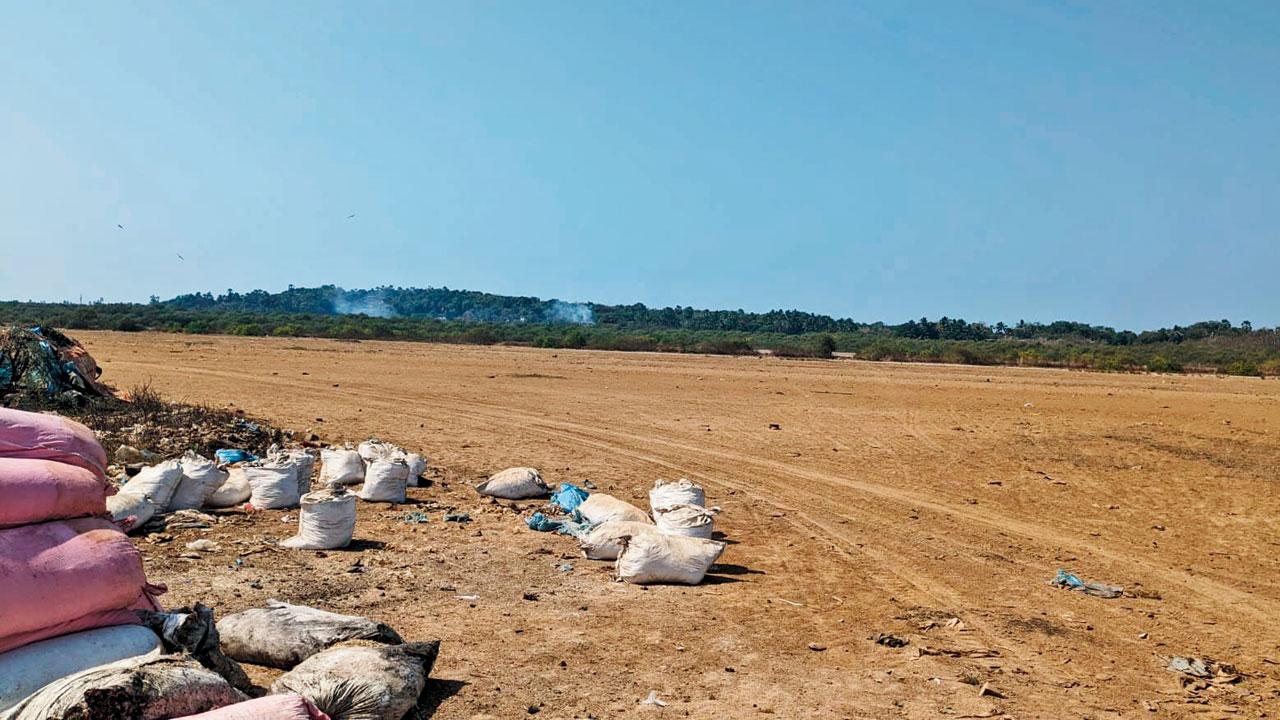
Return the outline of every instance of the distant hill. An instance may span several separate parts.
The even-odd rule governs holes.
[[[989,323],[950,318],[911,320],[903,323],[863,322],[794,310],[764,312],[582,303],[443,288],[380,288],[348,290],[331,285],[272,293],[265,291],[185,294],[165,301],[155,296],[149,303],[44,303],[0,302],[0,323],[37,324],[71,329],[150,330],[197,334],[403,340],[484,344],[500,343],[546,347],[742,354],[768,353],[793,357],[831,357],[835,351],[862,359],[1065,367],[1120,371],[1206,371],[1245,375],[1280,375],[1280,331],[1222,320],[1138,332],[1069,321]]]

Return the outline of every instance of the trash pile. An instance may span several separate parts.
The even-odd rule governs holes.
[[[114,519],[131,528],[148,523],[140,517],[190,512],[221,491],[253,504],[299,503],[300,481],[309,484],[315,459],[307,451],[275,449],[264,460],[247,460],[228,469],[192,453],[148,467],[127,480],[118,493],[107,477],[107,455],[88,427],[61,417],[0,408],[0,553],[0,695],[0,720],[88,720],[96,718],[202,718],[206,720],[368,720],[405,715],[418,700],[438,653],[439,642],[407,643],[391,628],[373,621],[274,601],[265,608],[228,616],[215,626],[212,609],[201,606],[164,613],[156,599],[165,589],[147,581],[141,556]],[[238,660],[289,670],[274,682],[267,697],[248,680]],[[301,522],[299,536],[328,532],[328,524]],[[356,640],[379,643],[378,647],[344,645]],[[319,492],[337,495],[346,490],[331,488]],[[237,469],[242,480],[230,489]]]
[[[553,494],[536,470],[529,468],[512,468],[498,473],[476,488],[481,494],[508,499],[527,499],[551,495],[549,511],[563,515],[552,518],[540,511],[525,519],[529,529],[546,532],[553,531],[576,538],[586,559],[615,561],[615,579],[633,584],[655,584],[664,583],[698,585],[724,551],[725,543],[713,540],[714,519],[721,509],[707,506],[704,489],[686,479],[670,482],[659,479],[649,494],[652,515],[625,501],[604,493],[594,493],[565,482]]]
[[[0,398],[15,392],[26,392],[75,404],[87,397],[111,396],[111,389],[97,381],[102,371],[80,343],[51,328],[6,326],[0,328]]]
[[[155,531],[164,528],[166,515],[186,510],[242,508],[249,511],[299,508],[297,534],[279,543],[289,549],[324,550],[346,547],[353,539],[356,522],[356,498],[369,502],[404,503],[408,486],[417,486],[428,465],[424,456],[375,439],[354,447],[320,448],[270,446],[262,458],[242,449],[219,448],[213,461],[190,451],[181,457],[123,470],[119,492],[106,501],[113,518],[127,530]],[[318,489],[311,489],[319,460]],[[347,488],[361,485],[354,493]]]

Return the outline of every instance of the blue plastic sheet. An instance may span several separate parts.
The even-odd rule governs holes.
[[[239,462],[258,460],[256,456],[241,449],[220,449],[214,452],[218,463],[223,464],[231,464]]]
[[[1072,573],[1059,569],[1054,577],[1050,582],[1051,586],[1067,589],[1081,591],[1087,594],[1103,598],[1117,598],[1122,596],[1124,589],[1117,586],[1113,586],[1098,582],[1087,582]]]
[[[551,504],[557,506],[566,513],[572,513],[590,495],[587,491],[581,488],[568,483],[561,483],[558,490],[551,497]]]
[[[542,512],[538,512],[526,519],[526,523],[530,529],[542,532],[553,532],[580,538],[589,533],[593,525],[587,522],[570,518],[562,519],[547,518]]]

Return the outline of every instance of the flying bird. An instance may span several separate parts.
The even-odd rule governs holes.
[[[347,219],[352,219],[356,216],[354,213],[347,216]]]
[[[185,259],[180,253],[176,253],[178,258],[181,260],[185,260]]]
[[[117,226],[119,229],[123,229],[123,225],[119,224],[117,224]]]

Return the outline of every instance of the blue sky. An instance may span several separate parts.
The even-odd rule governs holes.
[[[142,300],[192,291],[282,289],[291,284],[442,286],[580,300],[745,309],[798,308],[869,321],[945,315],[991,321],[1074,319],[1137,329],[1223,317],[1280,325],[1280,81],[1280,4],[1272,2],[1032,3],[1000,2],[611,2],[300,3],[280,2],[0,2],[0,298]]]

